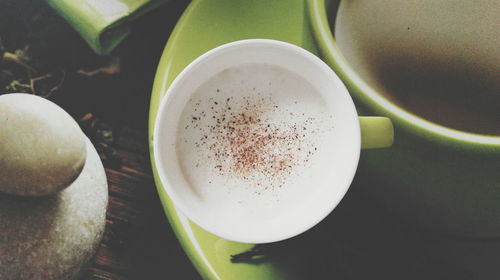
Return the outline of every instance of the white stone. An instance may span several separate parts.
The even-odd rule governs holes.
[[[86,143],[87,159],[80,175],[71,185],[62,191],[49,196],[39,197],[27,197],[4,194],[0,193],[0,280],[54,280],[77,279],[93,257],[103,235],[108,197],[107,181],[104,169],[97,153],[91,142],[87,139]]]
[[[69,114],[60,107],[49,100],[30,94],[15,94],[0,95],[0,191],[12,194],[21,195],[39,196],[54,193],[63,189],[71,184],[80,173],[85,162],[85,136],[76,122]]]

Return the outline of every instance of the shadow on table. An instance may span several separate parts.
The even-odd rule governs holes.
[[[338,279],[342,280],[353,279],[406,279],[411,280],[432,279],[497,279],[500,274],[500,241],[461,240],[448,236],[444,236],[418,228],[409,220],[405,220],[370,199],[358,191],[361,184],[370,184],[375,188],[378,183],[371,178],[356,178],[348,193],[335,210],[322,223],[303,234],[291,239],[272,244],[258,245],[249,251],[233,256],[232,260],[236,263],[252,263],[256,265],[267,262],[273,263],[288,273],[287,279]]]

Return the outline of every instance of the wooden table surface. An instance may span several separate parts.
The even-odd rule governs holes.
[[[71,114],[80,124],[99,151],[105,167],[109,186],[109,200],[105,234],[93,262],[81,280],[100,279],[196,279],[200,278],[177,241],[162,209],[152,177],[147,138],[149,100],[156,67],[168,37],[178,18],[187,5],[187,1],[173,1],[161,7],[134,23],[132,34],[109,56],[102,57],[96,56],[71,27],[48,7],[44,1],[34,0],[5,0],[0,2],[0,54],[7,52],[18,55],[35,69],[33,77],[51,77],[43,80],[33,88],[13,85],[7,74],[0,76],[0,94],[11,92],[29,92],[41,95],[51,94],[47,98],[57,103]],[[16,65],[0,64],[0,70],[7,70],[14,73],[14,78],[21,76],[19,84],[29,84]]]

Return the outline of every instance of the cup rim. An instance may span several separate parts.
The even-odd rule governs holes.
[[[207,231],[228,240],[246,243],[269,243],[284,240],[298,235],[308,230],[316,225],[320,222],[334,210],[346,194],[354,178],[359,161],[361,146],[361,138],[360,129],[357,112],[351,97],[340,78],[334,73],[330,67],[313,54],[304,49],[289,43],[270,39],[247,39],[232,42],[219,46],[206,52],[197,58],[186,67],[174,80],[166,92],[160,103],[154,129],[153,146],[153,158],[158,171],[158,175],[164,189],[177,207],[192,221]],[[162,158],[154,155],[158,155],[160,151],[160,133],[162,125],[165,121],[166,112],[172,91],[178,87],[178,84],[185,82],[186,78],[192,71],[196,67],[210,57],[217,55],[228,48],[237,48],[243,45],[248,45],[251,44],[270,44],[291,49],[291,51],[298,52],[312,62],[318,65],[321,69],[332,73],[335,79],[334,83],[342,86],[345,92],[350,105],[349,111],[353,113],[356,117],[353,123],[357,126],[354,128],[355,134],[352,142],[355,150],[352,154],[352,172],[346,175],[346,184],[340,189],[338,197],[331,199],[327,206],[322,207],[321,215],[312,215],[308,220],[307,224],[302,224],[294,230],[289,230],[277,231],[271,236],[259,236],[251,239],[246,237],[242,238],[236,235],[228,234],[226,229],[221,231],[215,229],[189,210],[188,205],[184,203],[172,186],[171,181],[167,175],[166,167]]]
[[[341,52],[331,30],[327,13],[326,4],[333,0],[308,0],[309,15],[314,38],[322,55],[324,60],[331,66],[348,87],[352,96],[363,105],[370,104],[376,113],[389,117],[395,123],[399,123],[404,130],[437,143],[483,152],[500,152],[500,136],[495,136],[462,131],[434,123],[409,112],[391,102],[386,98],[379,94],[360,77],[349,64]]]

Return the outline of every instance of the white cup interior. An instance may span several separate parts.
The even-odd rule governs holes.
[[[225,239],[249,243],[264,243],[282,240],[299,234],[312,227],[324,218],[335,208],[346,192],[353,178],[358,164],[360,149],[360,135],[358,117],[351,98],[342,82],[327,65],[314,55],[299,47],[279,41],[259,39],[253,39],[230,43],[211,50],[192,62],[174,81],[161,102],[156,121],[154,136],[154,158],[163,187],[178,208],[191,220],[206,230]],[[190,169],[182,166],[179,154],[178,142],[179,128],[183,112],[194,93],[210,79],[225,70],[247,64],[262,65],[271,65],[292,72],[299,77],[294,83],[310,85],[320,97],[330,118],[318,125],[329,128],[328,137],[318,142],[318,152],[313,157],[305,175],[294,175],[287,179],[291,183],[271,192],[257,194],[247,187],[241,189],[233,184],[225,189],[218,184],[206,185],[201,189],[192,182],[203,182],[209,180],[200,175],[193,179]],[[255,75],[249,74],[248,81],[259,81],[257,70]],[[271,82],[275,77],[269,77]],[[282,90],[288,88],[283,85]]]

